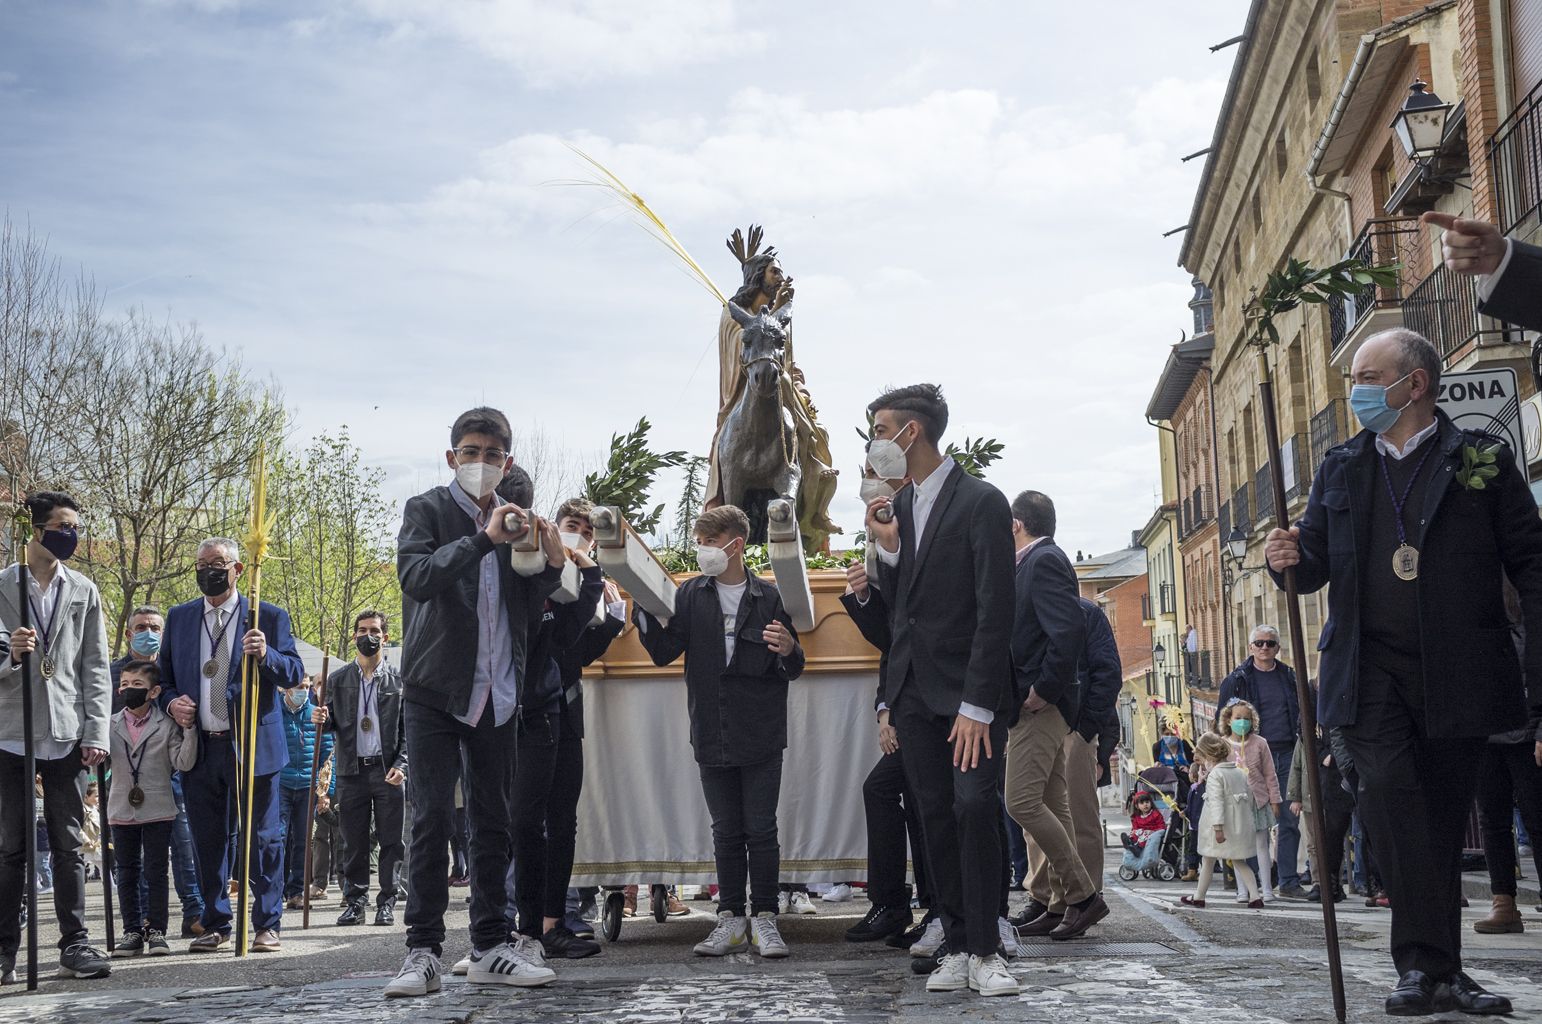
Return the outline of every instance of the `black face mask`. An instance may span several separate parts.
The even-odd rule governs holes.
[[[381,650],[381,639],[372,635],[365,634],[356,636],[354,641],[356,648],[360,654],[366,657],[372,657]]]
[[[229,589],[229,578],[230,570],[226,568],[205,567],[196,570],[197,585],[202,593],[209,597],[215,597],[227,593]]]
[[[136,710],[143,706],[149,699],[149,691],[142,687],[125,688],[121,692],[124,707],[132,710]]]
[[[61,561],[70,559],[75,552],[78,544],[78,533],[74,527],[64,527],[59,529],[46,529],[41,532],[40,545]]]

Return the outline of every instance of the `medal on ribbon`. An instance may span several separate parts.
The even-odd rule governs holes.
[[[1400,497],[1394,490],[1387,464],[1387,455],[1383,452],[1379,453],[1382,474],[1393,509],[1399,544],[1392,557],[1393,572],[1398,579],[1411,582],[1418,578],[1420,551],[1409,542],[1404,521],[1404,509],[1411,491],[1431,453],[1437,445],[1431,444],[1426,449],[1404,487]]]

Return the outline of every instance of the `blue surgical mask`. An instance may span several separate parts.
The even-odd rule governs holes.
[[[1234,734],[1240,737],[1246,737],[1252,729],[1252,722],[1248,719],[1244,719],[1238,718],[1231,721],[1231,729]]]
[[[1352,387],[1349,401],[1352,409],[1362,426],[1376,434],[1384,433],[1395,425],[1407,404],[1394,410],[1387,401],[1388,390],[1410,377],[1411,372],[1389,386],[1357,384]]]
[[[146,658],[155,656],[159,651],[161,644],[161,635],[153,630],[145,630],[132,635],[130,642],[130,646],[134,653]]]

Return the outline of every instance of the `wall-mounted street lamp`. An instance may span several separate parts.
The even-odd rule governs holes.
[[[1159,640],[1153,649],[1153,663],[1160,668],[1165,662],[1167,653],[1165,648]]]
[[[1440,155],[1447,128],[1448,118],[1455,105],[1444,101],[1430,90],[1426,82],[1416,79],[1410,87],[1410,93],[1390,126],[1408,158],[1419,167],[1422,181],[1439,184],[1458,184],[1470,190],[1471,186],[1456,179],[1471,176],[1464,174],[1456,176],[1437,174],[1432,165]]]

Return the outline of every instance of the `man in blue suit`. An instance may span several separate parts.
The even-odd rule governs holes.
[[[289,759],[278,690],[297,686],[304,675],[286,611],[265,603],[260,604],[257,628],[248,630],[250,603],[236,591],[243,568],[235,540],[213,537],[199,544],[196,561],[197,583],[205,597],[173,607],[168,613],[160,659],[164,706],[180,726],[199,729],[199,755],[195,767],[183,775],[183,789],[197,857],[200,889],[206,894],[201,934],[190,944],[190,952],[215,952],[230,939],[232,916],[227,885],[233,869],[228,838],[234,828],[238,789],[237,728],[240,718],[241,665],[245,656],[255,657],[259,670],[252,850],[254,952],[278,951],[282,903],[282,834],[278,793],[279,773]]]

